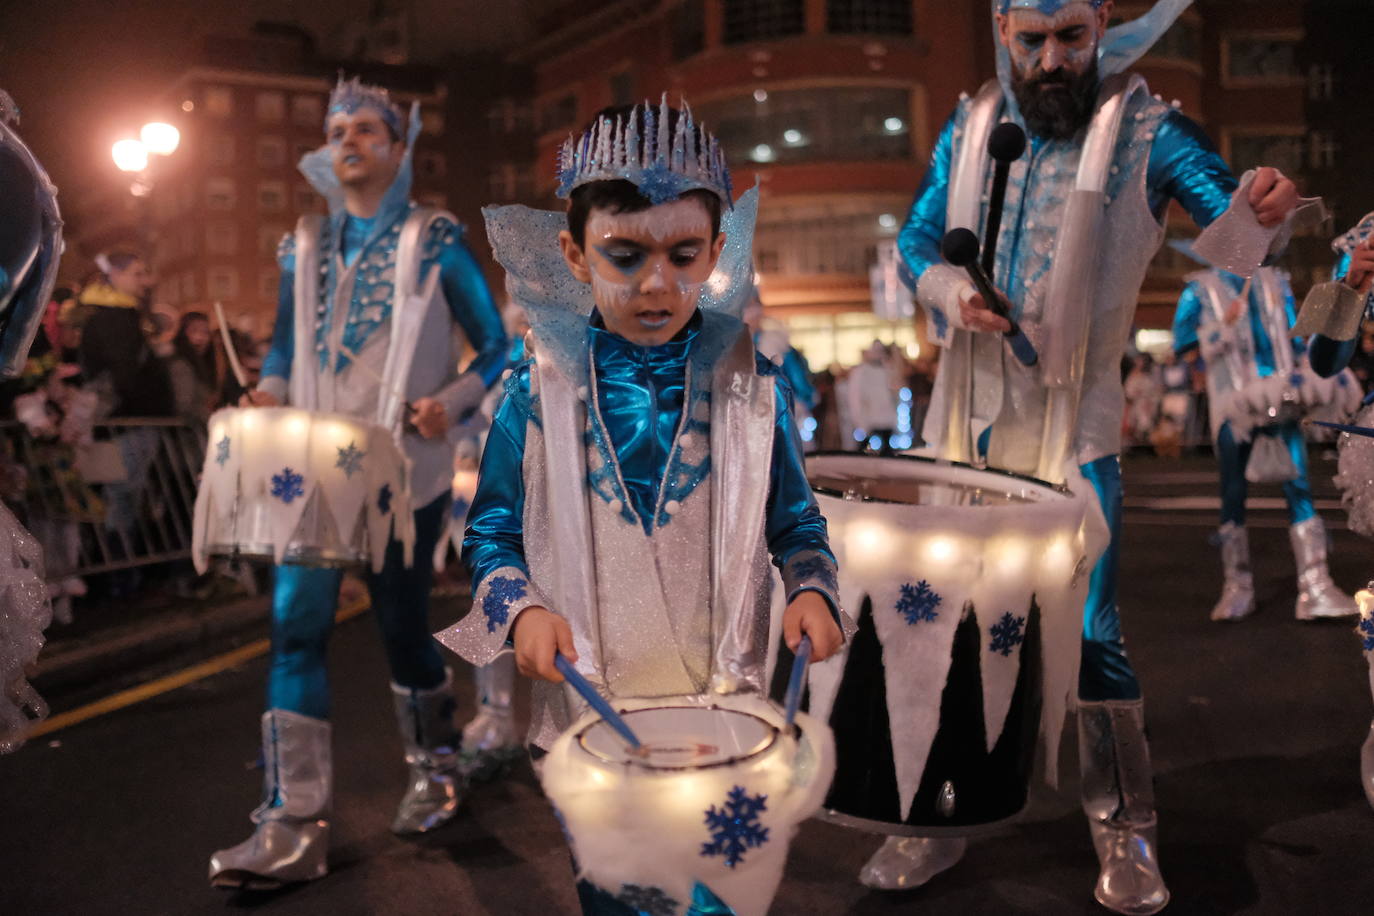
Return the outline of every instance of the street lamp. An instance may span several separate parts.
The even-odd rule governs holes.
[[[165,156],[172,154],[179,146],[180,134],[177,128],[173,125],[161,122],[151,122],[141,127],[140,136],[141,143],[151,154]]]
[[[149,160],[148,150],[144,144],[138,140],[130,139],[123,139],[115,143],[112,148],[112,154],[115,164],[121,171],[130,172],[142,172],[147,168]]]

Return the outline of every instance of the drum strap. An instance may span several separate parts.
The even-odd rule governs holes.
[[[294,303],[293,316],[294,345],[292,369],[289,382],[288,397],[291,405],[309,410],[319,409],[318,373],[315,363],[317,356],[314,349],[315,337],[314,317],[319,294],[320,273],[317,268],[320,258],[320,240],[325,218],[318,214],[307,214],[300,217],[295,231],[296,261],[293,290]]]
[[[376,422],[387,429],[400,429],[404,404],[401,394],[412,395],[407,384],[428,309],[433,307],[438,285],[438,267],[433,268],[429,276],[421,277],[419,272],[423,262],[423,243],[433,222],[441,218],[456,219],[443,211],[417,207],[411,212],[402,228],[397,246],[390,334],[383,376],[385,382],[379,394]]]

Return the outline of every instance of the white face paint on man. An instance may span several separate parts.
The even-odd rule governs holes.
[[[389,187],[396,175],[404,152],[404,144],[393,138],[387,124],[375,110],[364,107],[351,114],[341,112],[331,115],[326,126],[326,137],[333,155],[332,160],[335,174],[344,187]]]
[[[1049,16],[1038,11],[1019,9],[998,15],[999,33],[1002,43],[1007,46],[1016,73],[1024,80],[1063,69],[1074,75],[1081,75],[1087,71],[1094,59],[1111,10],[1111,3],[1096,9],[1086,2],[1070,3]]]

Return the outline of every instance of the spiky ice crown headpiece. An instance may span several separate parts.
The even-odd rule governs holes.
[[[635,185],[643,196],[656,205],[678,199],[689,190],[704,189],[717,195],[728,208],[733,206],[732,184],[724,155],[716,138],[694,123],[690,109],[684,102],[673,130],[666,92],[657,108],[646,100],[622,117],[601,116],[580,138],[568,137],[560,151],[558,196],[567,199],[575,188],[594,181],[625,180]]]
[[[1074,3],[1088,3],[1094,8],[1100,7],[1106,0],[1001,0],[1000,12],[1005,13],[1012,9],[1037,11],[1050,17],[1064,8]]]
[[[401,108],[392,102],[386,89],[376,86],[363,84],[358,76],[346,81],[340,72],[337,83],[331,93],[325,119],[327,125],[329,118],[338,113],[353,114],[364,108],[375,110],[398,138],[406,135],[402,127],[403,116]]]

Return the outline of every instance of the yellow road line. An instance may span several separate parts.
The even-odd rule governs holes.
[[[166,693],[234,667],[267,653],[270,648],[270,640],[262,639],[172,674],[116,693],[97,701],[51,717],[37,724],[27,733],[30,739],[37,738]],[[360,600],[336,612],[335,622],[340,623],[359,615],[370,607],[368,600]]]

